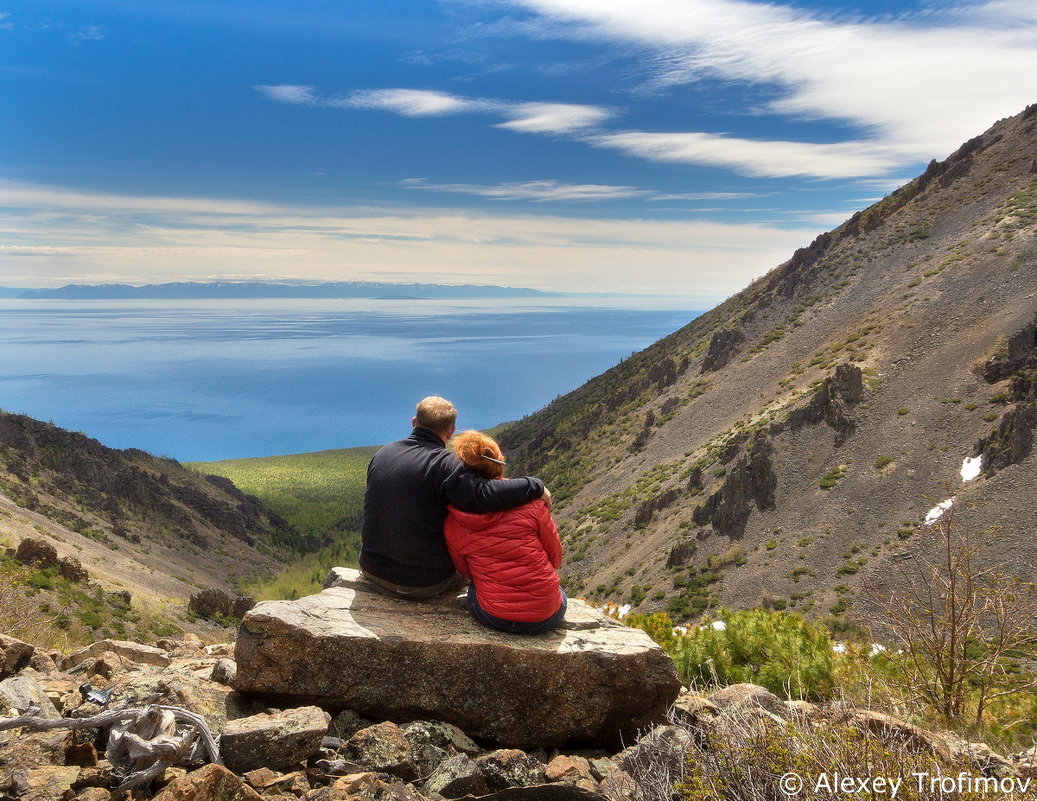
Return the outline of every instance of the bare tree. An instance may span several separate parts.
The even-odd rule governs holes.
[[[985,710],[998,698],[1037,686],[1037,676],[1021,667],[1021,662],[1037,656],[1037,584],[1023,580],[1001,564],[988,565],[983,558],[993,539],[991,531],[978,535],[955,526],[952,512],[931,527],[939,541],[935,556],[919,555],[895,568],[885,590],[865,590],[865,614],[872,626],[887,633],[897,644],[897,658],[907,669],[895,682],[913,701],[921,701],[950,721],[968,716],[981,727]]]

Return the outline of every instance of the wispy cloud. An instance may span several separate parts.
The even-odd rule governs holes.
[[[101,41],[108,36],[100,26],[89,25],[81,28],[71,35],[71,40],[74,44],[78,44],[88,41]]]
[[[527,133],[566,133],[595,127],[605,122],[611,115],[610,111],[600,107],[583,105],[550,103],[519,103],[512,105],[501,105],[500,110],[510,118],[508,122],[499,123],[496,127]]]
[[[496,127],[527,133],[567,134],[598,126],[612,116],[613,111],[598,106],[575,104],[512,101],[488,98],[470,98],[439,91],[400,88],[388,89],[358,90],[343,96],[321,96],[313,86],[286,85],[261,85],[253,88],[269,98],[283,103],[331,108],[349,108],[385,111],[411,117],[439,116],[454,114],[478,113],[506,118],[504,122],[497,123]]]
[[[890,149],[863,142],[820,144],[785,141],[752,140],[702,133],[662,133],[628,132],[596,136],[587,140],[596,146],[615,149],[630,155],[653,161],[725,167],[755,177],[819,176],[829,178],[845,178],[886,172],[898,164],[900,159]]]
[[[10,19],[12,15],[8,12],[0,12],[0,30],[5,31],[13,31],[15,28],[14,22]]]
[[[8,246],[0,250],[5,284],[22,285],[107,281],[144,282],[228,277],[279,277],[315,280],[378,279],[391,274],[401,280],[436,280],[450,282],[485,282],[487,275],[506,284],[564,290],[595,289],[696,295],[706,302],[718,302],[781,261],[820,232],[818,226],[602,219],[423,208],[316,207],[207,198],[151,197],[94,194],[55,187],[0,182],[0,237]]]
[[[827,119],[853,125],[863,134],[837,146],[818,146],[821,166],[813,173],[797,166],[794,173],[781,173],[778,166],[785,156],[773,143],[759,143],[773,149],[772,166],[761,164],[758,157],[730,140],[718,141],[711,133],[687,132],[688,141],[645,138],[659,132],[629,132],[611,141],[636,156],[677,161],[692,148],[696,160],[723,147],[718,163],[752,174],[811,174],[827,177],[874,174],[911,161],[945,155],[959,144],[998,119],[1016,113],[1037,96],[1037,12],[1031,0],[949,3],[913,16],[844,18],[772,3],[737,0],[662,0],[652,3],[633,3],[626,0],[507,0],[501,3],[539,14],[520,28],[529,34],[625,45],[647,52],[657,86],[672,86],[710,79],[744,82],[764,87],[778,96],[757,111],[810,120]]]
[[[464,194],[493,199],[539,202],[577,202],[623,200],[639,198],[649,201],[671,201],[732,200],[753,197],[755,193],[739,192],[661,193],[637,187],[620,185],[576,184],[553,180],[546,180],[523,182],[508,182],[492,185],[484,185],[460,183],[450,184],[433,184],[422,178],[410,178],[400,182],[401,186],[410,189]]]
[[[358,90],[344,98],[326,100],[323,105],[335,107],[349,107],[363,109],[377,109],[414,117],[452,114],[483,110],[486,105],[480,101],[474,101],[443,92],[423,90],[403,89]]]
[[[407,188],[443,192],[458,193],[503,200],[522,200],[538,202],[577,201],[603,201],[650,196],[651,192],[633,187],[567,183],[549,180],[525,182],[508,182],[495,185],[451,184],[431,184],[424,179],[414,178],[402,180],[401,185]]]

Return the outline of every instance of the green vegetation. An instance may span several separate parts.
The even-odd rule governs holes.
[[[783,697],[815,699],[829,698],[835,688],[835,658],[828,630],[792,612],[751,609],[734,612],[721,610],[716,620],[706,618],[700,626],[674,630],[671,618],[665,613],[656,613],[650,616],[634,614],[626,616],[624,623],[647,632],[673,657],[682,681],[697,687],[723,686],[745,682],[756,683]]]
[[[355,566],[359,545],[359,530],[368,463],[376,448],[364,447],[293,455],[191,464],[192,469],[225,477],[245,492],[254,495],[289,522],[298,533],[315,545],[323,546],[319,552],[305,555],[276,576],[239,583],[239,590],[260,599],[277,598],[293,599],[320,590],[329,568],[335,566]]]
[[[56,568],[41,569],[28,567],[5,555],[0,554],[0,632],[45,648],[69,649],[107,638],[149,641],[157,637],[178,635],[184,633],[175,616],[168,610],[148,609],[138,604],[128,603],[126,594],[106,592],[96,585],[71,582],[59,575]]]

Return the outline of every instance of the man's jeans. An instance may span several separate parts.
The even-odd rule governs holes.
[[[361,570],[362,578],[384,592],[403,598],[412,599],[426,599],[442,595],[448,592],[461,592],[468,580],[463,576],[457,573],[438,583],[427,587],[410,587],[393,583]]]

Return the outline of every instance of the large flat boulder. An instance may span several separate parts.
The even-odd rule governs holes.
[[[555,747],[570,743],[593,743],[614,746],[623,738],[631,742],[637,730],[661,721],[681,686],[671,659],[644,632],[627,627],[572,599],[565,629],[538,636],[518,636],[491,631],[477,624],[454,598],[412,601],[382,595],[354,571],[335,568],[323,592],[294,601],[265,601],[246,614],[240,627],[236,647],[237,674],[233,684],[239,691],[297,704],[314,703],[331,710],[351,709],[371,718],[401,721],[432,718],[456,725],[469,734],[512,748]]]

